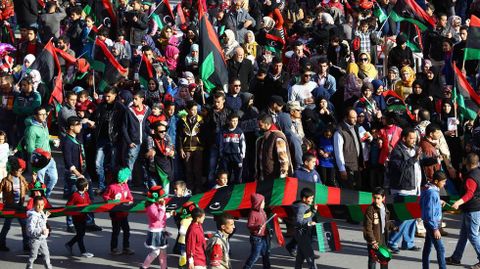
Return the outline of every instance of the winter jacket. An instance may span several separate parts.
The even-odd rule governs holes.
[[[202,225],[198,223],[192,223],[189,227],[186,234],[186,252],[188,264],[192,263],[196,266],[207,266],[206,255],[205,251],[206,249],[206,242]]]
[[[145,13],[137,11],[132,10],[126,14],[127,21],[127,25],[125,26],[129,31],[128,41],[130,42],[132,46],[137,46],[141,45],[141,43],[148,27],[148,22],[149,18]],[[136,22],[132,20],[135,15],[138,19]]]
[[[91,201],[88,192],[85,192],[81,193],[77,191],[72,194],[68,201],[66,205],[68,206],[75,205],[87,205],[91,204]],[[74,222],[84,222],[88,219],[87,218],[86,214],[81,214],[77,215],[72,215]]]
[[[182,117],[178,123],[177,132],[177,146],[179,150],[183,150],[188,152],[200,150],[203,150],[203,145],[201,137],[201,132],[203,123],[204,123],[201,116],[197,115],[193,123],[190,120],[187,116]]]
[[[103,197],[104,201],[115,200],[133,201],[133,197],[130,191],[128,184],[124,183],[112,183],[114,184],[109,185],[103,195]],[[124,218],[128,216],[128,212],[112,212],[114,213],[110,215],[113,220],[118,220]]]
[[[0,191],[3,195],[3,203],[8,206],[9,205],[13,205],[15,197],[14,198],[13,183],[13,176],[9,173],[0,183]],[[20,192],[19,197],[20,201],[18,205],[24,206],[23,205],[25,201],[25,197],[28,192],[28,183],[24,177],[20,176],[19,178],[20,182]]]
[[[229,256],[229,250],[230,248],[228,239],[228,235],[218,231],[213,237],[209,239],[207,243],[206,254],[208,262],[207,261],[208,268],[213,269],[228,269],[232,268]]]
[[[158,203],[151,203],[150,205],[146,206],[146,212],[148,219],[148,223],[149,231],[152,232],[159,232],[163,231],[166,227],[166,221],[167,217],[166,210],[165,206]]]
[[[442,207],[440,197],[440,190],[437,186],[430,183],[427,183],[422,191],[420,199],[421,210],[421,214],[424,224],[427,229],[436,230],[441,229],[442,211]]]
[[[33,209],[28,211],[27,212],[27,225],[26,225],[28,237],[32,239],[46,239],[47,237],[48,236],[43,234],[43,229],[47,229],[47,218],[46,214],[42,211],[43,212],[38,212]]]
[[[399,142],[396,147],[392,151],[390,155],[390,159],[388,163],[387,175],[386,175],[390,182],[391,189],[400,190],[412,190],[416,189],[415,169],[415,165],[419,160],[415,157],[410,157],[407,151],[405,144]]]
[[[242,130],[238,127],[233,130],[226,128],[224,129],[220,139],[220,144],[219,149],[220,157],[227,155],[237,155],[241,156],[241,159],[245,158],[246,146],[245,137]]]
[[[379,244],[384,243],[381,239],[383,233],[385,242],[389,241],[388,240],[388,232],[394,229],[395,225],[390,220],[390,212],[384,204],[385,210],[385,224],[382,223],[380,208],[373,203],[368,206],[365,212],[365,216],[363,224],[363,235],[368,244],[372,244],[375,242]],[[382,232],[382,226],[384,226],[384,230]]]
[[[71,171],[71,169],[76,168],[81,174],[83,171],[83,167],[85,160],[83,145],[79,142],[78,142],[77,138],[71,136],[67,134],[62,142],[62,149],[64,162],[66,171]]]
[[[105,102],[99,105],[93,116],[96,125],[95,132],[95,137],[97,142],[100,139],[106,139],[112,143],[116,143],[120,133],[123,121],[125,110],[122,104],[118,102],[112,104],[108,104]]]
[[[133,106],[130,106],[126,111],[122,127],[122,132],[125,143],[129,145],[132,143],[138,145],[142,144],[147,141],[148,135],[150,132],[149,123],[148,125],[147,119],[151,112],[150,108],[148,106],[144,106],[143,113],[137,115],[137,112]]]
[[[229,80],[235,79],[239,79],[241,83],[241,92],[249,92],[249,89],[250,83],[254,77],[254,73],[253,66],[251,61],[247,59],[243,59],[243,61],[238,63],[235,59],[231,59],[227,61],[227,68],[229,76]]]
[[[251,208],[247,224],[248,229],[250,230],[250,234],[254,236],[260,236],[262,237],[266,235],[267,231],[267,227],[262,225],[266,223],[267,219],[267,216],[263,208],[260,207],[262,203],[265,199],[263,195],[256,193],[252,193],[251,198]],[[261,226],[262,227],[261,232],[260,230]]]
[[[83,47],[83,28],[85,27],[85,23],[82,19],[78,19],[78,20],[73,21],[71,25],[68,29],[66,33],[66,36],[70,38],[70,46],[72,50],[74,50],[77,55],[80,55],[82,51]]]
[[[308,171],[306,168],[302,166],[294,171],[293,177],[297,178],[301,181],[303,181],[313,183],[322,183],[320,179],[320,177],[317,171],[315,170]]]
[[[41,96],[38,92],[34,91],[27,96],[22,92],[15,96],[14,100],[13,109],[14,113],[19,116],[25,117],[29,116],[33,114],[35,108],[39,107],[42,103]]]
[[[67,104],[65,104],[61,109],[58,116],[58,121],[59,129],[62,135],[65,135],[69,118],[77,115],[75,108],[76,107],[71,107]]]
[[[17,24],[21,26],[22,27],[28,27],[32,25],[37,22],[38,13],[41,9],[38,0],[14,0],[14,9],[17,20]]]
[[[32,117],[25,119],[26,130],[25,131],[25,142],[27,151],[30,155],[35,149],[40,148],[48,152],[51,152],[50,143],[50,139],[48,127],[46,123],[39,123]]]

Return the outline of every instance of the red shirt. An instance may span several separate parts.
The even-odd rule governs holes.
[[[81,195],[78,191],[74,193],[73,193],[66,205],[68,206],[75,205],[86,205],[91,204],[91,201],[87,192],[82,193]],[[77,214],[79,215],[74,215],[72,216],[74,221],[77,222],[81,222],[86,221],[86,214]]]
[[[189,227],[186,234],[186,248],[187,262],[191,258],[193,258],[194,266],[207,266],[205,253],[206,247],[206,242],[202,225],[198,223],[192,223]]]
[[[475,181],[471,178],[467,178],[466,182],[465,183],[466,192],[465,193],[462,197],[461,199],[466,203],[467,202],[473,198],[477,185]]]

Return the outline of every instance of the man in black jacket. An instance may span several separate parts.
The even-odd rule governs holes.
[[[403,202],[403,197],[408,196],[419,196],[422,177],[422,173],[419,160],[422,155],[422,149],[416,145],[417,137],[416,131],[412,128],[405,128],[401,134],[401,140],[394,148],[390,155],[387,168],[386,180],[390,183],[389,186],[395,202]],[[398,232],[393,232],[390,237],[388,243],[393,253],[399,253],[398,243],[403,236],[402,248],[407,250],[416,251],[421,249],[415,245],[415,240],[414,240],[416,228],[415,219],[399,222],[396,224],[399,228]]]
[[[66,35],[70,40],[70,47],[75,53],[75,55],[81,55],[83,48],[83,30],[85,26],[85,22],[82,18],[82,11],[81,7],[77,6],[76,6],[71,9],[70,17],[72,21],[72,23],[68,29],[66,33]]]
[[[125,15],[126,22],[125,26],[127,30],[128,41],[135,47],[140,45],[148,27],[148,17],[142,10],[141,0],[134,0],[131,2],[132,10]]]
[[[236,47],[234,57],[227,62],[227,66],[229,77],[229,81],[231,81],[238,78],[241,82],[242,87],[240,92],[249,92],[249,87],[250,83],[254,77],[253,65],[251,61],[245,58],[245,53],[243,47]]]
[[[37,27],[38,13],[40,9],[39,0],[14,0],[14,9],[17,21],[17,24],[21,27]]]
[[[113,171],[115,167],[115,157],[117,150],[116,144],[118,140],[122,124],[124,112],[125,110],[122,104],[116,101],[117,93],[117,89],[114,87],[109,87],[104,92],[104,101],[98,107],[93,116],[93,120],[95,121],[95,128],[94,135],[96,142],[96,149],[97,153],[95,163],[97,173],[99,181],[99,192],[103,192],[106,188],[105,181],[105,168],[104,166],[105,160],[109,160],[109,172]]]

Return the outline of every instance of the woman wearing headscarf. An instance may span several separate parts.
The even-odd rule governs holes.
[[[460,28],[462,25],[462,20],[460,16],[453,15],[448,18],[447,26],[446,28],[448,29],[452,36],[450,37],[453,39],[453,43],[455,43],[455,44],[461,41],[460,34]]]
[[[436,98],[442,98],[443,96],[443,85],[445,85],[445,81],[443,77],[444,76],[441,76],[440,68],[436,66],[431,66],[426,72],[426,79],[424,83],[423,84],[425,88],[424,89],[425,93]]]
[[[185,108],[186,107],[186,103],[190,100],[192,100],[192,98],[189,92],[188,87],[180,87],[178,91],[174,97],[174,101],[177,112]]]
[[[419,81],[415,80],[412,85],[412,88],[413,92],[406,98],[405,102],[410,106],[410,110],[413,111],[417,109],[422,109],[422,108],[432,112],[434,109],[433,98],[426,93],[423,89],[424,88],[423,84]]]
[[[185,58],[185,69],[194,73],[198,73],[199,53],[199,45],[197,44],[192,44],[190,48],[190,52],[189,53]]]
[[[263,54],[261,52],[261,48],[257,42],[255,40],[255,36],[253,32],[254,31],[248,30],[246,34],[245,35],[245,41],[243,45],[242,46],[244,49],[245,53],[245,57],[256,59],[259,55]]]
[[[165,54],[166,64],[168,69],[171,73],[176,71],[177,63],[178,65],[179,50],[178,48],[172,45],[168,45],[165,50]]]
[[[359,68],[358,77],[363,80],[363,79],[367,78],[370,80],[376,79],[378,74],[378,72],[375,66],[371,63],[371,59],[369,53],[363,52],[359,54],[358,59],[358,66]]]
[[[25,74],[27,74],[27,71],[31,65],[32,65],[36,58],[33,54],[27,54],[24,58],[21,70],[20,71],[15,73],[14,76],[15,81],[18,83],[19,80],[24,77]]]
[[[416,76],[414,70],[409,66],[403,66],[400,72],[401,80],[396,83],[394,89],[394,90],[404,101],[412,92],[412,84],[415,80]]]
[[[29,74],[29,76],[32,80],[33,84],[33,90],[38,92],[40,94],[42,102],[42,106],[44,106],[48,105],[48,102],[50,98],[50,94],[51,94],[45,84],[43,83],[40,72],[38,70],[32,69]]]
[[[233,57],[236,48],[240,46],[238,42],[236,41],[234,32],[232,30],[228,29],[227,28],[222,36],[222,46],[224,55],[226,59],[227,60]]]
[[[272,0],[265,0],[264,4],[263,13],[267,16],[272,18],[273,19],[275,23],[274,28],[279,32],[282,39],[285,39],[284,29],[283,28],[284,20],[281,12],[279,8],[279,3],[276,2],[278,1]]]

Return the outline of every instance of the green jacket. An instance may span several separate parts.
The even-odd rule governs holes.
[[[36,148],[41,148],[46,151],[51,152],[49,131],[46,123],[43,124],[36,121],[33,117],[30,117],[25,120],[26,129],[25,132],[25,143],[27,151],[30,155]]]

